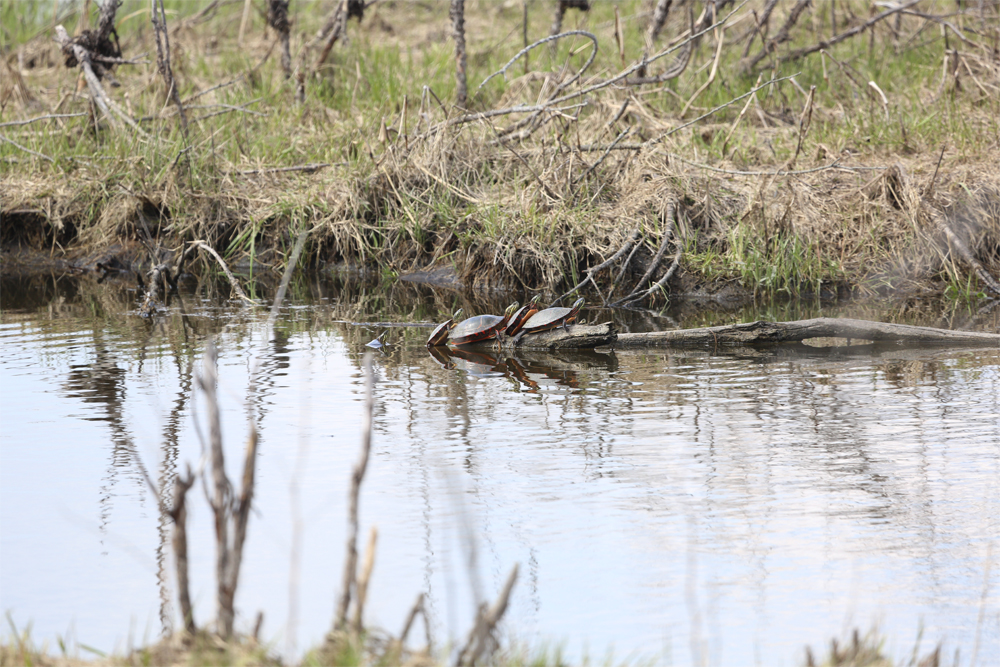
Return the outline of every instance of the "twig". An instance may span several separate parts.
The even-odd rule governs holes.
[[[4,140],[19,149],[34,156],[42,158],[54,164],[55,160],[47,155],[34,151],[21,145],[2,134],[0,134],[0,139]]]
[[[288,16],[289,0],[269,0],[267,18],[268,24],[277,31],[282,45],[281,66],[285,80],[290,78],[292,71],[291,66],[290,43],[290,23]]]
[[[662,240],[657,252],[643,276],[637,281],[633,290],[626,296],[611,304],[611,307],[615,307],[627,302],[638,293],[657,269],[673,236],[676,223],[676,214],[675,205],[672,201],[668,203],[667,216],[667,227],[664,231]]]
[[[797,158],[800,154],[804,139],[808,131],[811,124],[811,118],[816,87],[814,84],[810,88],[806,102],[799,120],[799,128],[797,146],[794,154],[788,164],[788,168],[793,167]]]
[[[236,292],[237,296],[248,303],[253,304],[254,302],[249,298],[246,295],[222,258],[212,247],[203,241],[199,240],[195,240],[190,243],[203,249],[213,256],[219,264],[229,281],[234,292]]]
[[[405,643],[413,623],[418,613],[423,612],[424,594],[420,593],[407,616],[402,630],[397,641],[400,650]]]
[[[756,97],[750,95],[733,124],[724,141],[722,151],[722,155],[726,154],[729,141],[748,110],[750,105]],[[763,74],[760,74],[754,86],[760,86]]]
[[[525,158],[518,153],[515,149],[508,144],[497,134],[497,138],[500,143],[514,154],[526,167],[532,174],[536,180],[541,186],[547,195],[554,200],[560,200],[563,198],[558,195],[542,180],[540,176]]]
[[[722,49],[725,41],[725,27],[718,28],[717,47],[708,79],[696,90],[688,100],[682,110],[679,116],[681,119],[685,116],[687,111],[693,103],[697,97],[711,86],[715,79],[720,61]]]
[[[589,167],[585,173],[573,181],[574,186],[585,179],[605,160],[612,150],[614,150],[618,143],[631,133],[632,128],[625,128],[618,136],[607,148],[598,160],[594,164]]]
[[[821,50],[825,49],[861,33],[882,20],[892,15],[907,9],[918,3],[922,0],[910,0],[904,4],[897,5],[873,17],[866,22],[848,30],[828,40],[823,40],[812,46],[791,51],[780,59],[781,63],[789,62]]]
[[[767,171],[752,171],[730,170],[723,169],[692,161],[675,154],[669,154],[670,159],[676,160],[698,168],[718,173],[742,176],[784,176],[808,174],[835,168],[850,169],[883,169],[880,167],[854,167],[852,168],[842,167],[839,159],[828,164],[813,168],[798,170],[790,170],[782,169]]]
[[[366,548],[365,557],[360,576],[357,583],[357,597],[354,609],[354,615],[352,623],[352,627],[355,634],[360,635],[363,629],[363,611],[366,599],[368,586],[374,565],[378,531],[376,527],[372,526],[370,530],[368,543]]]
[[[1000,281],[993,277],[977,259],[963,239],[953,231],[944,216],[933,206],[927,205],[931,218],[944,233],[948,240],[950,246],[955,248],[964,261],[970,266],[984,284],[995,294],[1000,296]]]
[[[792,8],[786,20],[774,38],[767,40],[761,50],[750,62],[747,66],[747,69],[753,69],[762,60],[776,49],[778,45],[790,40],[790,30],[797,22],[800,16],[805,9],[811,2],[811,0],[797,0],[796,4]],[[762,21],[766,21],[775,3],[771,3],[768,8]]]
[[[798,76],[799,73],[776,79],[771,79],[758,86],[756,86],[746,93],[735,98],[712,109],[692,120],[668,131],[662,135],[647,142],[647,144],[654,144],[659,143],[668,137],[714,114],[720,110],[732,105],[747,97],[753,95],[763,88]]]
[[[449,17],[452,22],[452,35],[455,41],[456,83],[456,105],[460,108],[465,108],[467,104],[466,66],[467,62],[465,35],[465,25],[464,18],[465,0],[451,0],[450,5]]]
[[[272,326],[279,312],[289,283],[310,230],[308,226],[305,226],[298,236],[290,258],[286,267],[278,290],[274,299],[268,320],[268,329]]]
[[[83,117],[89,115],[86,113],[70,113],[68,114],[49,114],[19,121],[11,121],[0,123],[0,128],[16,126],[21,126],[44,120],[80,117]]]
[[[358,512],[360,489],[367,466],[370,452],[374,398],[374,384],[373,353],[370,351],[365,354],[362,364],[365,381],[365,398],[363,406],[361,444],[361,453],[352,473],[349,500],[347,555],[345,562],[342,581],[342,590],[335,617],[334,632],[341,631],[346,627],[348,610],[355,581],[357,556]]]
[[[595,47],[593,53],[596,53],[598,42],[597,38],[594,34],[587,31],[579,30],[573,30],[547,36],[525,47],[514,56],[502,67],[485,78],[476,89],[476,94],[491,80],[497,76],[503,75],[506,81],[506,72],[517,60],[526,55],[535,48],[549,42],[572,36],[584,36],[592,40]],[[586,67],[580,69],[585,71]]]
[[[285,167],[264,168],[258,169],[237,171],[233,173],[241,175],[247,175],[292,172],[300,171],[307,173],[313,173],[322,169],[333,165],[333,163],[311,163],[309,164],[297,165]],[[348,163],[336,163],[340,165]]]
[[[503,588],[494,604],[487,609],[484,603],[481,607],[475,624],[470,633],[465,646],[459,653],[455,665],[459,667],[471,667],[487,651],[489,642],[492,641],[492,634],[497,624],[502,617],[508,605],[510,594],[516,581],[518,573],[518,564],[514,565]]]
[[[683,246],[677,241],[677,249],[671,265],[659,281],[653,285],[644,293],[627,301],[622,302],[624,306],[645,299],[658,289],[662,288],[672,277],[679,266],[680,261],[682,254]]]
[[[188,132],[188,125],[184,107],[172,71],[170,55],[169,33],[166,27],[166,15],[162,0],[151,0],[151,21],[154,28],[157,51],[157,68],[163,78],[168,89],[168,94],[173,100],[177,107],[181,122],[182,130],[186,139]]]
[[[609,266],[626,253],[629,252],[640,236],[640,225],[637,224],[623,246],[612,256],[600,264],[585,271],[587,275],[584,279],[570,290],[557,298],[554,302],[558,302],[574,293],[584,286],[590,280],[590,276],[600,271]]]
[[[670,8],[672,4],[672,0],[658,0],[654,10],[653,17],[648,29],[646,39],[648,44],[653,44],[657,39],[668,17]]]

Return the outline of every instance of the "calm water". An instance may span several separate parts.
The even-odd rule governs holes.
[[[155,323],[135,316],[134,294],[123,284],[44,279],[3,282],[0,330],[0,607],[53,646],[57,635],[107,651],[142,644],[177,623],[168,527],[140,473],[139,459],[161,487],[186,463],[198,464],[205,404],[191,392],[208,336],[218,340],[221,408],[231,477],[238,478],[249,418],[259,425],[258,487],[237,601],[239,627],[248,631],[263,609],[263,636],[288,657],[316,644],[331,624],[344,554],[348,477],[358,453],[363,387],[359,364],[367,342],[389,327],[389,350],[377,356],[373,451],[361,498],[362,546],[370,526],[378,526],[378,553],[366,611],[366,623],[397,632],[418,593],[429,596],[430,634],[439,649],[465,636],[478,599],[492,599],[515,562],[522,570],[505,621],[506,636],[535,645],[562,646],[569,657],[640,657],[671,665],[800,665],[806,643],[818,648],[853,629],[880,626],[889,654],[908,658],[923,627],[923,651],[942,640],[949,664],[957,648],[961,664],[1000,665],[1000,350],[880,350],[851,353],[761,350],[525,355],[516,359],[433,357],[422,347],[428,328],[375,326],[373,322],[432,322],[461,304],[478,313],[485,306],[409,285],[374,290],[324,281],[296,285],[272,333],[265,312],[225,303],[209,284],[193,286]],[[634,330],[826,314],[998,331],[1000,315],[910,304],[877,307],[800,305],[710,313],[685,305],[664,314],[634,314],[620,324]],[[199,485],[189,497],[193,596],[199,624],[214,617],[213,531]],[[423,640],[419,621],[410,639]]]

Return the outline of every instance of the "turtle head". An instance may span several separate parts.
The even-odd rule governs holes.
[[[519,306],[519,302],[515,301],[506,308],[504,315],[504,320],[506,321],[510,319],[517,310]]]
[[[452,318],[453,322],[457,322],[461,317],[463,310],[464,309],[460,308],[453,313]]]
[[[531,299],[528,304],[529,308],[533,308],[537,310],[541,296],[541,294],[536,294]]]
[[[585,302],[585,299],[582,297],[576,300],[570,309],[574,312],[578,312]]]

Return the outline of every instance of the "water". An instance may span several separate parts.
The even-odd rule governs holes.
[[[108,651],[139,645],[178,625],[168,523],[162,520],[138,462],[162,488],[187,464],[198,467],[206,409],[192,390],[208,336],[219,345],[219,390],[230,477],[239,480],[249,417],[259,427],[258,484],[237,601],[237,628],[248,632],[263,610],[262,636],[288,657],[317,644],[332,622],[345,548],[348,478],[359,451],[365,344],[387,329],[388,348],[377,354],[373,451],[361,496],[361,548],[372,525],[378,528],[377,557],[364,618],[396,634],[418,593],[427,594],[431,637],[439,648],[465,637],[477,600],[493,599],[516,562],[521,571],[504,624],[505,636],[537,646],[562,646],[569,658],[641,658],[672,665],[801,665],[806,643],[821,651],[830,639],[878,625],[891,655],[908,658],[923,628],[922,652],[943,640],[948,663],[958,648],[961,664],[1000,665],[1000,350],[884,349],[864,352],[763,350],[524,354],[517,359],[434,357],[421,345],[430,329],[370,323],[435,322],[460,305],[479,313],[487,306],[419,287],[367,288],[324,281],[296,284],[272,336],[265,313],[224,302],[215,283],[191,284],[156,322],[135,316],[134,293],[123,283],[38,279],[3,282],[0,330],[0,606],[42,641],[63,638]],[[998,314],[907,303],[887,307],[798,304],[721,312],[681,305],[665,314],[616,315],[625,330],[836,314],[998,331]],[[214,618],[214,541],[210,514],[199,484],[188,497],[192,595],[199,624]],[[423,642],[425,630],[418,620],[410,643]]]

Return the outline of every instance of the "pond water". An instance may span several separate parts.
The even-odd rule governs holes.
[[[493,600],[515,563],[521,571],[503,625],[505,637],[534,646],[561,647],[569,659],[641,659],[668,665],[802,665],[805,644],[822,653],[831,638],[878,626],[890,655],[907,659],[918,642],[923,653],[941,640],[948,664],[1000,665],[1000,349],[759,349],[523,354],[513,358],[431,356],[423,345],[429,328],[374,323],[431,324],[463,304],[467,313],[502,309],[502,303],[471,303],[456,293],[405,284],[372,287],[330,279],[296,282],[272,331],[265,310],[227,302],[216,283],[188,285],[162,316],[149,321],[136,315],[135,292],[123,283],[38,277],[3,281],[0,359],[0,604],[18,626],[55,646],[55,637],[111,652],[153,641],[178,622],[169,529],[140,470],[143,463],[156,485],[169,488],[177,471],[200,461],[206,404],[193,388],[210,337],[219,347],[219,393],[230,477],[239,480],[249,418],[259,426],[258,483],[237,599],[237,628],[248,633],[263,610],[262,637],[288,658],[319,643],[332,622],[345,551],[349,475],[360,449],[365,343],[387,330],[388,348],[375,356],[373,449],[360,500],[362,549],[371,526],[378,526],[377,555],[365,612],[366,624],[398,633],[417,594],[427,595],[429,629],[417,622],[410,644],[430,636],[439,651],[462,641],[479,600]],[[884,305],[789,304],[721,311],[681,304],[663,313],[584,312],[591,321],[613,316],[630,330],[829,315],[999,331],[1000,312],[909,302]],[[205,495],[198,484],[188,498],[192,593],[198,623],[214,618],[214,535]]]

